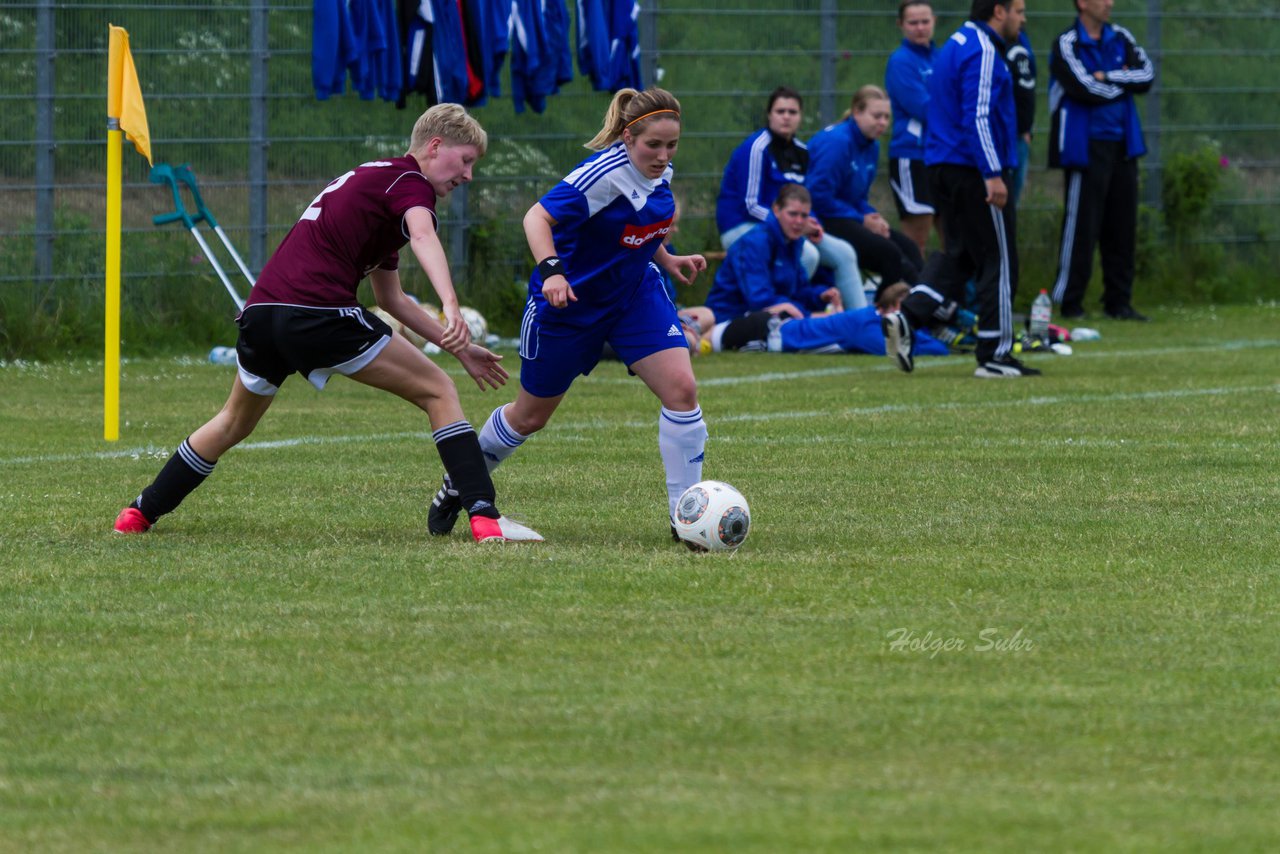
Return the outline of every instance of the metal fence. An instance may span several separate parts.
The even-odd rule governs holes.
[[[257,0],[142,3],[7,1],[0,14],[0,287],[53,293],[67,282],[102,278],[107,24],[129,29],[158,160],[193,165],[209,205],[255,271],[325,181],[371,156],[404,152],[409,128],[426,101],[410,98],[406,109],[349,94],[319,102],[311,87],[312,3]],[[899,41],[890,0],[647,0],[640,19],[645,77],[677,93],[687,115],[675,187],[683,202],[682,250],[715,249],[714,200],[723,164],[734,146],[761,123],[765,94],[783,81],[808,95],[803,138],[839,116],[850,93],[863,83],[882,81],[885,58]],[[1280,89],[1269,71],[1280,55],[1280,16],[1271,0],[1136,0],[1118,3],[1113,18],[1133,31],[1157,63],[1158,85],[1142,102],[1150,153],[1143,163],[1146,202],[1158,208],[1161,167],[1175,151],[1214,144],[1230,174],[1203,239],[1237,245],[1237,254],[1275,252],[1280,164],[1273,137],[1280,128]],[[609,97],[579,78],[550,99],[545,114],[516,114],[508,97],[473,110],[492,135],[491,151],[468,193],[455,193],[442,212],[447,244],[464,294],[524,276],[528,262],[518,226],[523,210],[585,154],[579,145],[596,131]],[[151,217],[170,208],[166,191],[149,183],[146,164],[125,146],[125,278],[181,282],[211,274],[181,229],[153,227]],[[1021,229],[1024,255],[1053,246],[1060,207],[1061,181],[1044,169],[1043,138],[1036,145]],[[1046,8],[1030,3],[1028,23],[1044,89],[1050,40],[1072,20],[1065,0]],[[961,8],[939,6],[939,41],[965,18]],[[887,187],[877,185],[874,197],[889,211]],[[1043,96],[1036,126],[1048,127]]]

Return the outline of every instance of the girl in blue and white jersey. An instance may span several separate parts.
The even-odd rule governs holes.
[[[669,518],[682,491],[700,479],[707,430],[698,402],[690,354],[677,312],[664,287],[663,268],[684,285],[707,267],[702,255],[672,255],[662,246],[676,210],[671,190],[672,165],[681,132],[681,104],[666,90],[652,88],[642,91],[622,89],[613,97],[601,130],[585,147],[597,150],[530,208],[522,224],[537,265],[529,281],[529,297],[521,328],[521,388],[515,401],[494,410],[480,433],[480,442],[491,471],[548,422],[574,380],[595,368],[606,342],[660,400],[659,447],[665,469]],[[428,520],[431,533],[446,533],[452,526],[453,505],[447,480],[434,503]]]

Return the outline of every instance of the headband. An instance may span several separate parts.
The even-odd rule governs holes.
[[[673,113],[678,119],[680,115],[678,111],[668,108],[664,108],[644,114],[629,122],[623,128],[627,128],[643,119],[662,113],[667,112]]]

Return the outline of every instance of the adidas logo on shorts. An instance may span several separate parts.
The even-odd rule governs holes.
[[[683,335],[676,324],[672,324],[667,334],[667,337],[680,336]]]

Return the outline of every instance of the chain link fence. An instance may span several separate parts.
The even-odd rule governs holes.
[[[318,102],[311,87],[312,3],[257,0],[151,3],[8,1],[0,12],[0,276],[0,305],[28,304],[34,312],[91,300],[102,282],[105,154],[105,83],[108,22],[129,30],[158,162],[189,163],[199,179],[207,203],[255,272],[323,184],[360,161],[404,152],[411,123],[427,104],[421,96],[409,97],[406,108],[350,94]],[[857,0],[647,0],[640,19],[645,75],[680,97],[686,117],[675,186],[684,210],[678,240],[681,251],[715,250],[714,201],[723,164],[736,144],[762,123],[765,96],[782,82],[806,94],[803,139],[839,117],[857,86],[882,81],[885,59],[897,44],[896,3]],[[1113,17],[1135,34],[1157,63],[1157,87],[1140,101],[1151,154],[1143,160],[1144,200],[1153,211],[1161,206],[1161,171],[1177,152],[1213,147],[1220,152],[1225,178],[1200,240],[1230,246],[1233,260],[1274,257],[1278,230],[1280,88],[1269,71],[1280,55],[1280,16],[1271,0],[1137,0],[1117,4]],[[468,192],[456,192],[442,208],[442,229],[463,297],[500,315],[518,309],[529,262],[519,223],[525,209],[586,154],[580,145],[597,130],[610,94],[595,92],[581,76],[550,99],[545,114],[516,114],[508,96],[472,110],[491,133],[491,148]],[[150,218],[171,210],[171,195],[149,182],[147,164],[126,145],[124,203],[126,295],[137,282],[164,289],[221,291],[193,240],[178,227],[154,227]],[[1062,180],[1046,168],[1043,136],[1036,139],[1020,229],[1027,276],[1038,275],[1056,249]],[[1073,19],[1068,3],[1031,3],[1028,28],[1041,70],[1037,130],[1048,128],[1045,94],[1050,42]],[[962,23],[967,9],[939,4],[938,41]],[[884,167],[872,200],[892,212]],[[408,261],[407,286],[426,295],[430,286]]]

